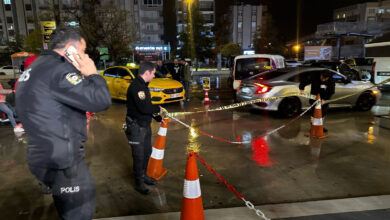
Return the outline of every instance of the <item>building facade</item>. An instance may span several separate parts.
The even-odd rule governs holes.
[[[245,4],[238,1],[232,6],[231,11],[232,15],[231,16],[233,20],[231,21],[232,27],[232,41],[240,45],[243,50],[253,49],[253,41],[256,30],[261,29],[263,14],[264,6],[260,4]]]
[[[49,17],[58,17],[61,21],[67,25],[77,26],[78,22],[74,18],[80,11],[82,7],[85,7],[85,3],[81,0],[0,0],[0,34],[1,42],[14,41],[17,34],[24,38],[35,29],[40,27],[39,21],[45,20]],[[163,18],[162,14],[163,6],[163,0],[101,0],[101,12],[104,13],[105,6],[113,6],[119,9],[127,11],[127,23],[131,25],[135,35],[135,41],[139,44],[161,44],[164,31]]]
[[[215,24],[215,1],[213,0],[193,0],[196,1],[199,5],[199,9],[204,21],[204,25],[205,29],[210,30]],[[176,5],[176,12],[177,14],[176,19],[177,29],[177,33],[180,33],[187,30],[188,3],[185,1],[181,0],[177,0]]]
[[[0,0],[0,33],[1,43],[3,46],[7,40],[14,41],[17,35],[26,36],[35,29],[35,21],[37,18],[37,11],[38,9],[35,0]]]

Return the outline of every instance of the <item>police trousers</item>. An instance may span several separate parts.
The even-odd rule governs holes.
[[[31,173],[35,175],[36,178],[52,189],[52,195],[56,209],[61,219],[68,220],[91,220],[95,211],[96,195],[96,186],[94,180],[89,171],[87,166],[84,161],[80,161],[80,162],[66,169],[53,169],[29,166]]]
[[[142,182],[144,175],[146,175],[146,171],[148,164],[149,159],[152,152],[151,135],[151,129],[150,125],[144,127],[137,125],[139,124],[128,117],[126,119],[126,124],[127,128],[125,129],[125,133],[132,150],[133,164],[133,171],[136,181]]]

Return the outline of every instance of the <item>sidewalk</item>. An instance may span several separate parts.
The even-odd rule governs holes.
[[[312,219],[331,220],[336,219],[340,220],[349,219],[355,219],[384,220],[389,218],[390,210],[390,195],[384,195],[380,196],[374,196],[343,199],[315,201],[258,206],[255,207],[261,210],[268,218],[275,219],[307,220]],[[218,220],[222,219],[227,220],[232,220],[243,219],[248,220],[263,219],[256,215],[255,211],[250,210],[246,207],[237,207],[235,208],[230,208],[212,209],[204,210],[205,219],[210,220]],[[173,212],[169,213],[165,213],[148,215],[129,216],[125,217],[103,218],[98,220],[171,220],[180,219],[180,212]]]

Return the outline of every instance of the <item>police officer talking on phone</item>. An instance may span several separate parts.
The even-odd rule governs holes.
[[[16,95],[16,109],[28,137],[27,162],[32,173],[39,180],[52,189],[52,194],[55,206],[61,219],[72,220],[83,220],[92,219],[95,207],[95,183],[84,160],[84,143],[87,139],[86,128],[86,112],[98,112],[107,109],[111,104],[111,97],[105,81],[97,72],[94,62],[85,53],[86,43],[78,29],[67,27],[57,29],[53,32],[49,46],[50,50],[43,51],[40,55],[23,73],[20,77]]]
[[[150,125],[152,118],[161,123],[162,118],[157,114],[161,112],[161,107],[152,104],[150,93],[148,87],[149,82],[155,77],[156,67],[151,62],[145,62],[140,64],[139,70],[139,74],[129,87],[127,93],[127,110],[125,132],[132,149],[133,163],[133,171],[135,179],[135,189],[142,194],[148,194],[149,190],[145,185],[145,183],[149,185],[156,185],[156,180],[147,176],[146,171],[150,155],[152,151],[151,136],[151,129]]]

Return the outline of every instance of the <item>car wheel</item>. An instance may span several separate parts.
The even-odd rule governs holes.
[[[356,104],[357,109],[363,111],[367,111],[371,109],[375,104],[376,101],[374,96],[372,94],[368,93],[363,93],[358,99],[357,103]]]
[[[299,99],[294,97],[290,97],[288,98],[284,98],[281,102],[278,107],[278,111],[281,116],[290,118],[295,116],[299,114],[301,110],[301,103]]]

